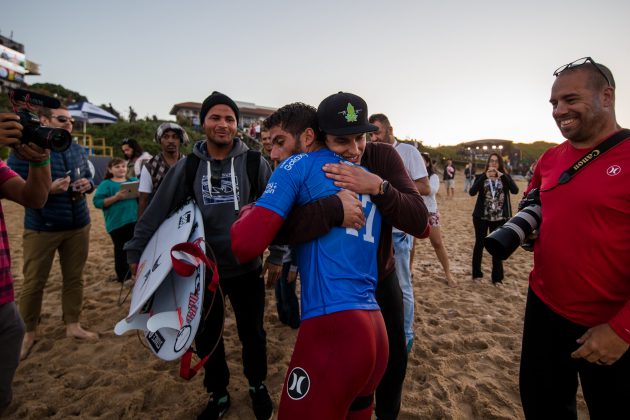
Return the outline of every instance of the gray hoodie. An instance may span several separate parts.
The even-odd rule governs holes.
[[[210,245],[217,259],[220,277],[227,278],[238,276],[254,270],[262,264],[259,258],[244,264],[238,264],[231,251],[230,227],[237,218],[239,210],[249,202],[250,188],[246,167],[247,146],[239,139],[235,137],[233,149],[224,160],[212,159],[207,153],[206,140],[201,140],[194,145],[193,152],[200,160],[193,186],[195,200],[203,215],[206,242]],[[185,158],[169,170],[149,205],[136,225],[133,238],[125,244],[129,263],[137,263],[145,246],[172,209],[185,198],[186,189],[183,185],[185,178]],[[266,160],[260,159],[258,192],[263,192],[271,174],[271,170]],[[282,257],[280,248],[278,249],[270,261],[281,261]],[[209,188],[207,174],[210,170],[212,181]]]

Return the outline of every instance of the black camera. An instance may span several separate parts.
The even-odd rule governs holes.
[[[526,242],[528,237],[540,224],[542,216],[541,211],[540,193],[538,189],[532,189],[526,197],[519,204],[519,212],[500,227],[487,236],[484,240],[484,246],[491,255],[502,260],[506,260],[518,247]]]
[[[25,109],[21,109],[16,113],[20,118],[20,123],[23,127],[21,143],[33,143],[40,147],[57,152],[62,152],[68,149],[72,142],[72,136],[67,130],[58,128],[45,127],[41,126],[39,119],[36,115]]]
[[[33,143],[40,147],[57,152],[62,152],[68,149],[72,143],[72,136],[67,130],[42,126],[37,115],[28,109],[33,106],[42,106],[48,108],[55,109],[59,108],[61,104],[57,99],[25,90],[21,89],[15,89],[8,94],[15,108],[19,104],[25,104],[16,112],[20,119],[20,123],[23,127],[21,143]]]

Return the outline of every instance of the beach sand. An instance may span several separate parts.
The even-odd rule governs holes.
[[[522,419],[518,385],[518,376],[523,313],[532,255],[520,249],[504,264],[505,272],[504,288],[495,288],[490,283],[490,256],[484,253],[483,268],[486,275],[481,285],[471,282],[471,256],[474,240],[471,215],[475,199],[464,193],[459,182],[454,199],[446,199],[444,191],[438,198],[444,239],[459,288],[451,288],[446,285],[441,267],[428,240],[417,240],[413,269],[415,298],[415,343],[411,353],[404,388],[400,419]],[[102,211],[91,207],[92,221],[90,252],[84,275],[85,283],[82,325],[100,334],[100,341],[85,342],[65,337],[60,304],[61,282],[59,264],[55,261],[45,292],[38,341],[29,357],[20,364],[14,380],[14,400],[4,415],[9,418],[32,419],[77,417],[81,418],[192,419],[206,406],[207,398],[202,382],[203,372],[188,382],[178,377],[179,363],[161,361],[142,345],[135,333],[119,337],[112,332],[115,323],[126,316],[128,303],[118,306],[119,284],[110,280],[114,276],[112,243],[104,228]],[[268,289],[265,320],[268,342],[268,386],[276,407],[297,332],[281,324],[276,317],[274,292]],[[226,351],[231,374],[229,389],[233,405],[224,419],[253,419],[246,381],[243,376],[238,338],[233,314],[229,310],[225,328]],[[13,203],[3,200],[10,241],[16,292],[19,297],[22,281],[22,234],[23,210]],[[588,419],[585,405],[580,397],[578,404],[580,419]]]

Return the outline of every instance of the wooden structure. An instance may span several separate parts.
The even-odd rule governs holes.
[[[83,133],[78,133],[73,135],[73,140],[74,140],[85,149],[88,156],[99,156],[113,158],[113,149],[111,146],[107,146],[105,138],[93,138],[93,136],[89,134]]]

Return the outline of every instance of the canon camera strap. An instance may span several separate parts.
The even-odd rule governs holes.
[[[630,130],[626,129],[623,129],[610,137],[577,161],[568,169],[561,174],[558,180],[558,185],[564,184],[570,181],[577,172],[584,168],[598,157],[618,144],[630,136]]]

